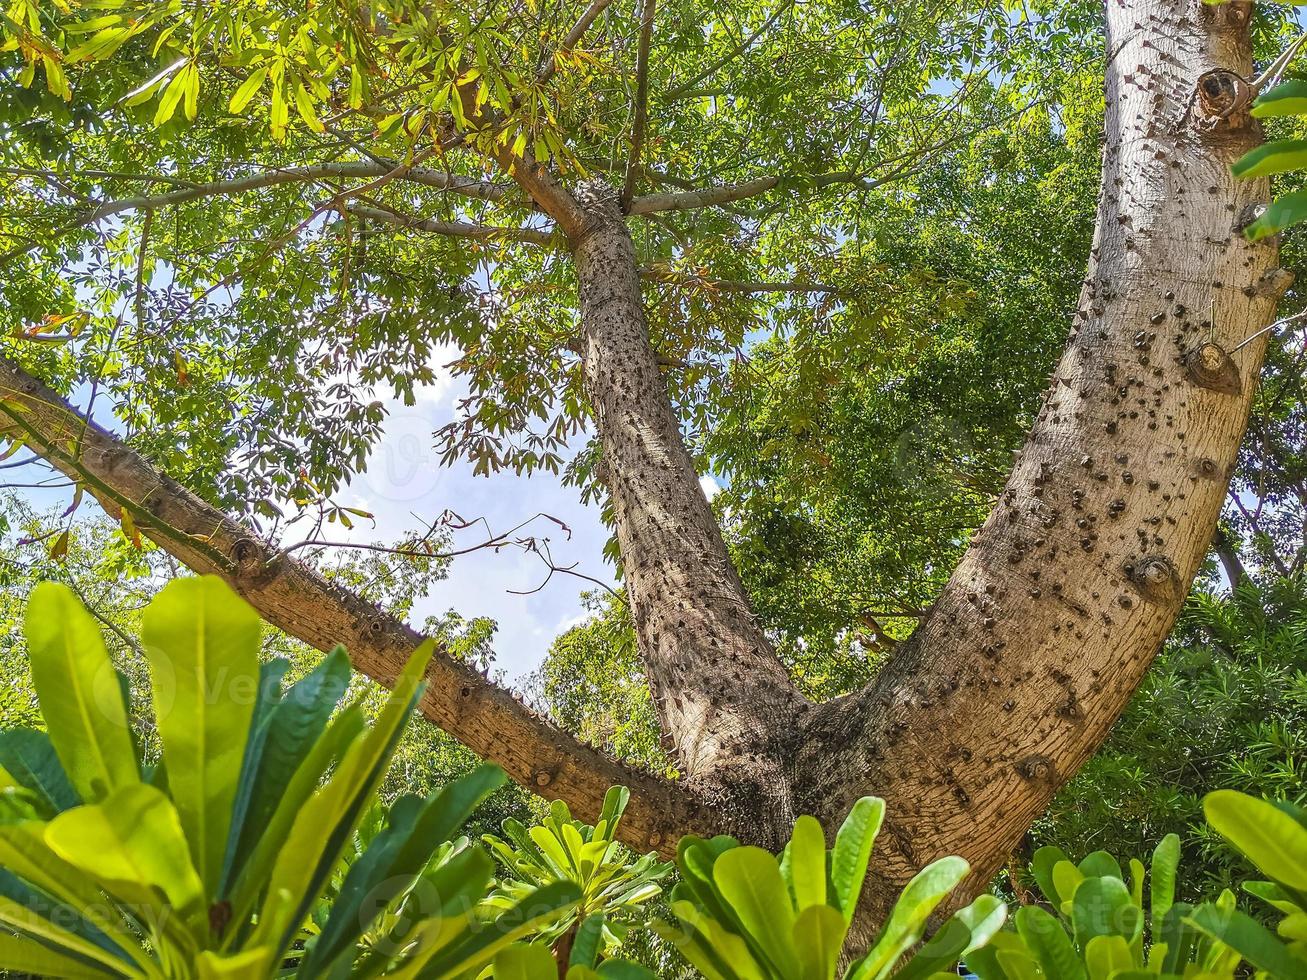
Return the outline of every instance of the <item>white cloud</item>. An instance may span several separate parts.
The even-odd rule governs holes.
[[[714,478],[709,474],[705,474],[698,479],[703,492],[708,500],[712,501],[722,489]]]

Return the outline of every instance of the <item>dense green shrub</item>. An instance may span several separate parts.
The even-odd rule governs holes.
[[[363,817],[368,812],[421,690],[433,643],[415,652],[380,711],[368,720],[360,695],[345,703],[351,670],[339,648],[294,686],[282,688],[283,663],[258,665],[260,621],[218,578],[178,579],[163,590],[144,612],[141,645],[149,664],[154,718],[163,751],[158,766],[142,766],[129,721],[125,685],[113,667],[95,622],[67,588],[48,582],[33,592],[26,618],[28,652],[46,732],[20,729],[0,733],[4,759],[0,785],[0,968],[41,975],[164,978],[266,977],[463,976],[489,962],[498,950],[576,904],[581,891],[569,882],[551,882],[495,916],[479,912],[495,866],[482,848],[445,846],[478,803],[504,781],[502,770],[485,766],[429,797],[400,797],[339,878],[329,910],[318,908]]]
[[[1229,902],[1201,906],[1190,919],[1195,927],[1216,941],[1224,942],[1244,957],[1256,970],[1258,979],[1293,980],[1307,976],[1307,810],[1282,801],[1273,803],[1226,789],[1210,794],[1203,803],[1210,826],[1271,880],[1245,881],[1243,888],[1279,914],[1275,934]]]
[[[1196,909],[1175,899],[1175,885],[1181,845],[1177,836],[1169,834],[1155,849],[1147,872],[1141,860],[1131,859],[1126,874],[1118,860],[1106,851],[1094,852],[1075,864],[1058,847],[1043,847],[1036,854],[1030,868],[1045,902],[1022,905],[1014,914],[1012,927],[995,935],[988,945],[965,956],[966,964],[983,980],[1025,980],[1036,977],[1078,980],[1155,976],[1164,978],[1201,977],[1210,980],[1232,980],[1242,957],[1223,942],[1206,936],[1190,921]],[[1233,908],[1234,894],[1226,890],[1216,904],[1220,909]]]
[[[910,955],[925,931],[929,917],[970,871],[966,861],[952,856],[928,865],[905,887],[869,950],[841,972],[840,956],[859,901],[872,850],[884,816],[884,801],[868,797],[857,802],[838,832],[833,849],[828,851],[820,823],[806,815],[797,820],[791,840],[779,857],[724,836],[706,840],[691,836],[680,840],[677,862],[682,881],[673,889],[671,907],[677,921],[656,923],[655,928],[710,980],[833,980],[837,975],[852,980],[879,980],[893,975],[907,980],[946,976],[960,956],[982,944],[1004,923],[1005,909],[1000,900],[986,894],[948,919],[930,941]]]
[[[621,944],[632,926],[646,921],[648,903],[663,893],[659,883],[669,876],[673,868],[650,853],[637,857],[616,838],[630,796],[625,786],[609,789],[596,826],[574,820],[565,802],[553,801],[548,815],[540,823],[528,828],[512,817],[503,823],[504,838],[486,834],[483,839],[505,869],[487,903],[508,910],[538,889],[556,882],[573,882],[581,891],[580,903],[540,932],[540,941],[557,946],[560,955],[567,959],[583,922],[599,929],[598,951],[609,952]]]

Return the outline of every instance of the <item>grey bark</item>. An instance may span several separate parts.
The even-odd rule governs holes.
[[[709,796],[730,825],[739,820],[751,826],[780,827],[794,818],[788,799],[797,718],[808,706],[793,687],[752,610],[686,448],[648,332],[633,244],[613,190],[596,182],[580,189],[576,196],[585,216],[584,230],[571,241],[580,291],[585,386],[601,441],[601,475],[611,496],[632,617],[664,732],[669,735],[687,784]]]

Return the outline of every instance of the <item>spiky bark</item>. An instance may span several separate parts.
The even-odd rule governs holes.
[[[1290,276],[1278,268],[1276,242],[1249,243],[1240,228],[1268,197],[1266,181],[1234,179],[1229,165],[1261,139],[1248,111],[1251,3],[1206,6],[1198,0],[1109,0],[1107,11],[1106,139],[1096,236],[1069,342],[1003,495],[921,627],[866,691],[821,708],[805,737],[798,804],[833,817],[869,789],[890,799],[890,837],[880,869],[893,882],[928,860],[952,851],[972,860],[981,884],[1063,785],[1101,744],[1163,642],[1208,548],[1234,467],[1262,360],[1264,338],[1226,355],[1268,323]]]
[[[513,161],[512,174],[568,238],[580,285],[584,371],[603,451],[601,475],[612,496],[638,638],[662,721],[689,777],[680,787],[641,777],[636,786],[639,818],[622,828],[636,845],[669,847],[679,831],[723,829],[774,846],[796,811],[815,813],[833,825],[861,794],[885,795],[891,813],[868,908],[873,916],[893,888],[924,862],[949,852],[970,858],[981,884],[1061,786],[1101,743],[1167,634],[1211,539],[1247,418],[1265,338],[1226,354],[1266,325],[1286,284],[1274,242],[1248,243],[1239,225],[1268,196],[1265,181],[1235,181],[1229,165],[1261,138],[1248,113],[1251,4],[1204,5],[1200,0],[1109,0],[1107,8],[1106,125],[1102,196],[1089,271],[1069,342],[1003,497],[920,628],[866,690],[818,707],[808,706],[789,683],[751,609],[701,491],[649,342],[631,239],[610,193],[592,187],[574,195],[529,161]],[[156,541],[194,568],[225,573],[278,625],[318,646],[341,638],[368,651],[378,643],[361,607],[255,545],[258,573],[241,571],[240,532],[93,426],[92,452],[71,459],[62,449],[71,430],[47,394],[27,385],[9,422],[70,475],[94,476],[93,489],[110,510],[130,502]],[[463,671],[441,664],[427,714],[529,785],[593,815],[602,780],[629,776],[527,716]],[[414,637],[383,622],[388,646],[363,664],[388,673]],[[700,792],[718,805],[707,827],[695,802]],[[7,387],[27,384],[9,365]]]

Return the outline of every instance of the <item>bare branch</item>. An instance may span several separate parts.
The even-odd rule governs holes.
[[[640,158],[646,133],[648,117],[648,83],[649,55],[657,0],[642,0],[641,11],[641,25],[637,48],[635,108],[625,179],[620,201],[623,212],[628,210],[634,195],[635,184],[639,173]]]
[[[633,199],[627,209],[627,213],[636,215],[678,210],[691,210],[726,204],[760,195],[774,189],[780,182],[780,177],[770,176],[758,178],[737,184],[676,192],[646,195]]]
[[[564,244],[560,235],[555,230],[545,230],[481,225],[467,222],[430,219],[409,215],[387,208],[357,204],[346,205],[347,212],[363,218],[449,237],[487,241],[515,241],[550,247],[560,247]]]
[[[1037,99],[995,120],[953,135],[926,146],[880,161],[870,173],[842,171],[813,176],[793,175],[776,175],[760,177],[734,184],[675,192],[646,195],[633,199],[627,213],[634,215],[720,206],[762,195],[774,189],[791,190],[797,192],[827,188],[831,186],[846,185],[862,190],[873,190],[898,180],[913,172],[916,163],[924,156],[966,141],[979,134],[1002,125],[1043,103],[1045,99]]]
[[[694,76],[671,91],[665,98],[669,101],[677,100],[687,96],[701,94],[695,91],[695,87],[745,52],[763,35],[772,27],[779,18],[793,6],[795,0],[788,0],[778,5],[776,9],[758,29]]]
[[[771,292],[843,294],[848,290],[827,284],[790,281],[751,281],[714,279],[687,273],[681,273],[650,267],[641,267],[641,275],[653,280],[670,285],[697,288],[710,292],[739,293],[760,293]]]
[[[500,201],[507,191],[507,187],[419,167],[406,170],[401,162],[356,161],[265,170],[239,178],[202,184],[157,195],[132,197],[103,203],[80,220],[80,224],[91,224],[125,211],[151,210],[214,196],[227,196],[286,183],[348,178],[379,178],[394,174],[395,178],[434,187],[464,196],[483,200]]]

